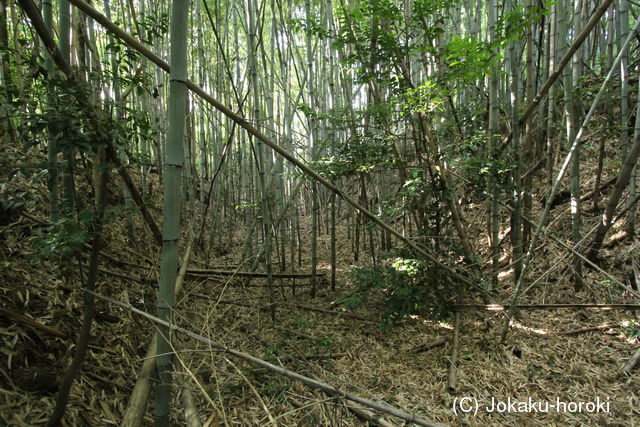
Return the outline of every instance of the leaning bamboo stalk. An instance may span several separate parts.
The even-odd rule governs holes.
[[[388,225],[380,219],[372,212],[363,206],[336,186],[274,142],[242,117],[207,93],[199,86],[187,79],[186,85],[194,93],[242,127],[251,135],[265,144],[275,152],[283,157],[306,175],[317,181],[347,202],[351,206],[366,216],[373,222],[393,235],[434,265],[446,270],[452,277],[462,283],[481,289],[478,285],[474,283],[451,267],[443,263],[416,243]],[[132,48],[154,63],[166,72],[170,71],[170,65],[154,53],[108,19],[102,14],[82,0],[68,0],[74,5],[80,9]],[[604,3],[609,3],[613,0],[604,0]]]
[[[138,375],[136,383],[130,397],[129,403],[121,424],[124,427],[136,427],[141,425],[146,409],[151,387],[151,383],[156,365],[156,361],[155,357],[157,344],[157,334],[154,334],[146,354],[145,360],[141,369]],[[178,294],[182,286],[192,250],[193,239],[191,239],[188,244],[175,284],[175,293]]]
[[[277,366],[256,357],[224,346],[215,341],[176,325],[165,321],[157,317],[136,308],[131,305],[116,300],[97,293],[88,291],[95,296],[114,305],[127,309],[171,330],[180,333],[198,341],[206,344],[214,350],[221,352],[226,353],[273,372],[300,382],[312,388],[319,389],[331,396],[338,397],[364,405],[368,407],[394,416],[403,420],[423,426],[428,427],[436,426],[441,427],[442,424],[434,423],[416,415],[394,407],[383,402],[378,402],[355,395],[339,389],[321,381],[307,377],[282,367]]]

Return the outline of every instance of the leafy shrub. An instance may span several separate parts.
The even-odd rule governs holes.
[[[636,321],[637,320],[632,320],[626,328],[625,326],[625,328],[627,339],[631,340],[635,339],[640,340],[640,322]]]
[[[91,211],[81,211],[77,216],[63,217],[41,230],[35,235],[36,239],[36,246],[40,251],[40,255],[46,258],[55,257],[59,256],[65,258],[71,257],[83,250],[85,245],[89,239],[89,233],[86,229],[86,225],[91,221]]]
[[[391,327],[399,320],[408,315],[424,314],[429,313],[436,318],[441,319],[449,317],[455,297],[456,287],[449,280],[445,272],[422,261],[410,258],[396,258],[385,265],[374,265],[363,267],[353,267],[350,274],[352,282],[356,285],[357,289],[354,294],[340,301],[341,305],[353,308],[366,301],[375,294],[382,295],[384,307],[384,316],[381,328],[386,329]]]

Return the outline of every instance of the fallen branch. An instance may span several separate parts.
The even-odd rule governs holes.
[[[10,319],[46,333],[54,336],[67,339],[68,337],[66,333],[59,329],[51,326],[45,325],[30,318],[21,314],[5,308],[0,308],[0,314],[1,314]]]
[[[276,373],[300,382],[310,387],[321,390],[331,396],[339,397],[348,400],[359,403],[373,409],[392,415],[396,417],[415,424],[428,427],[441,425],[424,419],[418,416],[394,407],[383,402],[377,402],[344,391],[323,382],[310,378],[289,370],[272,364],[263,360],[242,352],[228,348],[210,339],[173,324],[170,323],[136,308],[129,304],[124,303],[91,291],[86,291],[91,293],[95,296],[117,306],[127,309],[148,319],[157,324],[165,326],[173,331],[181,333],[191,338],[209,345],[212,349],[229,354],[246,361],[256,366],[265,368]]]
[[[231,276],[244,277],[267,278],[269,273],[263,272],[251,272],[241,271],[221,270],[199,269],[188,269],[186,274],[197,276],[207,276],[211,275],[218,276]],[[313,274],[299,273],[272,273],[271,275],[274,279],[281,278],[311,278]],[[316,276],[324,276],[324,273],[317,273]]]
[[[448,338],[441,337],[430,343],[425,344],[414,348],[409,351],[412,354],[418,354],[440,346],[448,342]]]
[[[616,326],[616,325],[611,323],[607,323],[607,324],[599,326],[594,327],[590,327],[559,332],[555,335],[562,335],[566,336],[577,335],[584,333],[595,331],[604,330],[612,328]]]
[[[22,324],[33,328],[53,336],[66,339],[70,339],[70,337],[63,331],[53,326],[45,325],[19,313],[4,308],[0,308],[0,314],[1,314],[10,319]],[[89,349],[115,354],[114,350],[113,350],[89,344]]]

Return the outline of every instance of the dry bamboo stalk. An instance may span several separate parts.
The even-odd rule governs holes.
[[[57,328],[51,326],[45,325],[32,319],[28,317],[5,308],[0,308],[0,314],[1,314],[10,319],[23,324],[34,328],[51,335],[62,338],[68,338],[67,334],[61,330]]]
[[[19,313],[4,308],[0,308],[0,314],[8,318],[17,322],[41,331],[49,335],[70,340],[70,337],[63,331],[53,326],[45,325]],[[113,350],[89,344],[90,349],[114,354]]]
[[[185,413],[185,423],[187,427],[201,427],[202,425],[200,421],[198,416],[197,407],[189,382],[189,377],[185,377],[184,384],[182,385],[181,396],[181,400],[184,407]],[[179,371],[183,371],[182,365],[179,363],[176,369]]]

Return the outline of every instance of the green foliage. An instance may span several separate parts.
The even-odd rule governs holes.
[[[410,199],[414,199],[421,200],[424,194],[429,190],[429,186],[427,186],[423,178],[423,170],[418,168],[410,171],[410,178],[403,185],[401,192],[402,195]]]
[[[343,177],[356,175],[370,172],[377,166],[393,163],[394,159],[393,152],[393,144],[394,138],[377,132],[372,132],[361,136],[356,135],[348,141],[339,149],[337,154],[333,156],[323,158],[310,164],[313,169],[322,175],[333,180]]]
[[[639,322],[635,320],[631,320],[628,326],[624,328],[626,333],[627,339],[632,340],[639,340],[640,342],[640,322]]]
[[[429,313],[437,318],[446,318],[451,312],[451,305],[455,295],[455,287],[449,282],[447,273],[437,268],[428,266],[425,262],[412,258],[403,258],[399,257],[384,265],[373,265],[365,267],[351,267],[351,281],[356,285],[357,289],[355,293],[339,302],[343,306],[353,308],[368,300],[373,295],[382,295],[384,308],[384,317],[381,325],[382,329],[388,329],[405,316]]]
[[[150,13],[137,23],[141,28],[141,32],[144,32],[144,36],[136,33],[143,42],[152,46],[156,40],[163,40],[168,33],[169,27],[169,18],[167,13],[163,13],[158,16]],[[145,31],[142,31],[143,27]]]
[[[490,70],[497,58],[492,53],[490,45],[487,42],[470,37],[466,37],[454,36],[443,49],[442,55],[448,68],[445,75],[445,79],[451,82],[453,87],[459,89],[463,89],[483,78]]]
[[[414,89],[410,87],[402,96],[403,113],[406,115],[416,112],[423,112],[425,113],[437,111],[442,111],[445,97],[445,92],[443,88],[436,83],[431,81],[428,81]]]
[[[46,258],[58,257],[69,258],[82,251],[90,236],[86,226],[92,221],[92,215],[91,211],[81,211],[77,217],[63,217],[46,227],[40,230],[35,236],[36,242],[35,246],[39,249],[40,255]]]

